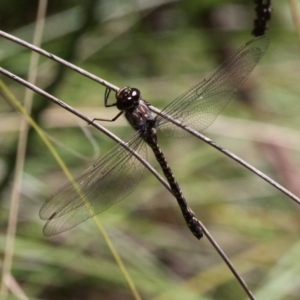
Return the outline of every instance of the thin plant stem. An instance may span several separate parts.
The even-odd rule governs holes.
[[[14,252],[15,237],[16,231],[19,208],[20,196],[20,192],[22,185],[22,178],[25,159],[29,125],[25,118],[22,118],[20,125],[16,162],[10,207],[9,220],[7,230],[5,247],[2,274],[2,279],[0,289],[0,299],[3,300],[7,298],[8,294],[8,280],[11,270]],[[35,27],[33,44],[38,46],[41,45],[45,20],[45,18],[48,2],[47,0],[40,0],[38,6],[36,26]],[[32,52],[31,57],[29,70],[28,81],[34,84],[36,82],[37,74],[37,69],[39,57],[38,53]],[[25,110],[30,114],[33,96],[34,95],[33,91],[26,89],[24,101]]]
[[[297,33],[298,39],[298,45],[300,50],[300,13],[299,0],[290,0],[290,5],[292,18],[294,22]]]

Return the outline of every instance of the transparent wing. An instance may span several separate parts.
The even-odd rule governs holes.
[[[121,146],[117,145],[101,159],[76,179],[70,181],[49,198],[46,201],[40,210],[40,218],[47,221],[43,229],[44,235],[49,236],[63,232],[72,228],[86,220],[102,212],[114,204],[122,200],[132,192],[141,179],[145,167],[133,154]],[[139,133],[135,133],[128,141],[128,146],[146,159],[147,155],[146,145],[140,137]]]
[[[252,40],[247,43],[238,50],[236,54],[231,57],[218,67],[211,76],[205,79],[189,90],[177,98],[161,111],[162,114],[168,115],[193,128],[198,131],[202,131],[211,125],[219,114],[226,106],[238,89],[248,77],[266,51],[269,44],[268,38],[264,37],[260,37]],[[183,130],[178,130],[178,127],[170,122],[162,116],[158,114],[157,119],[157,127],[164,129],[167,135],[175,137],[180,137],[188,134]]]

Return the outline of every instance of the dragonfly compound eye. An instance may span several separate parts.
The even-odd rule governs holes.
[[[139,90],[136,88],[132,88],[131,91],[131,96],[134,102],[137,103],[140,99],[141,94]]]
[[[140,99],[140,92],[138,89],[134,88],[125,87],[118,91],[116,95],[117,103],[117,108],[121,110],[124,110],[129,109],[137,105]]]

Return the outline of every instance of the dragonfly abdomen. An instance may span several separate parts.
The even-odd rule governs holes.
[[[193,234],[199,240],[203,235],[202,229],[200,223],[195,214],[192,210],[187,204],[187,202],[183,195],[181,190],[174,176],[172,171],[167,162],[163,153],[159,147],[158,142],[157,144],[157,139],[154,128],[150,129],[151,133],[145,135],[145,140],[150,147],[153,151],[156,158],[161,167],[166,178],[179,205],[184,218],[189,228]]]

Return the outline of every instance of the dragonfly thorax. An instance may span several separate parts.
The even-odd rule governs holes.
[[[141,94],[139,90],[135,88],[125,87],[121,89],[116,93],[116,101],[117,99],[116,105],[118,109],[123,111],[130,110],[138,106],[139,104]]]
[[[137,131],[144,131],[149,129],[150,128],[155,127],[155,120],[149,108],[145,102],[140,101],[137,106],[131,109],[130,109],[125,112],[125,116],[127,120],[133,128]]]

